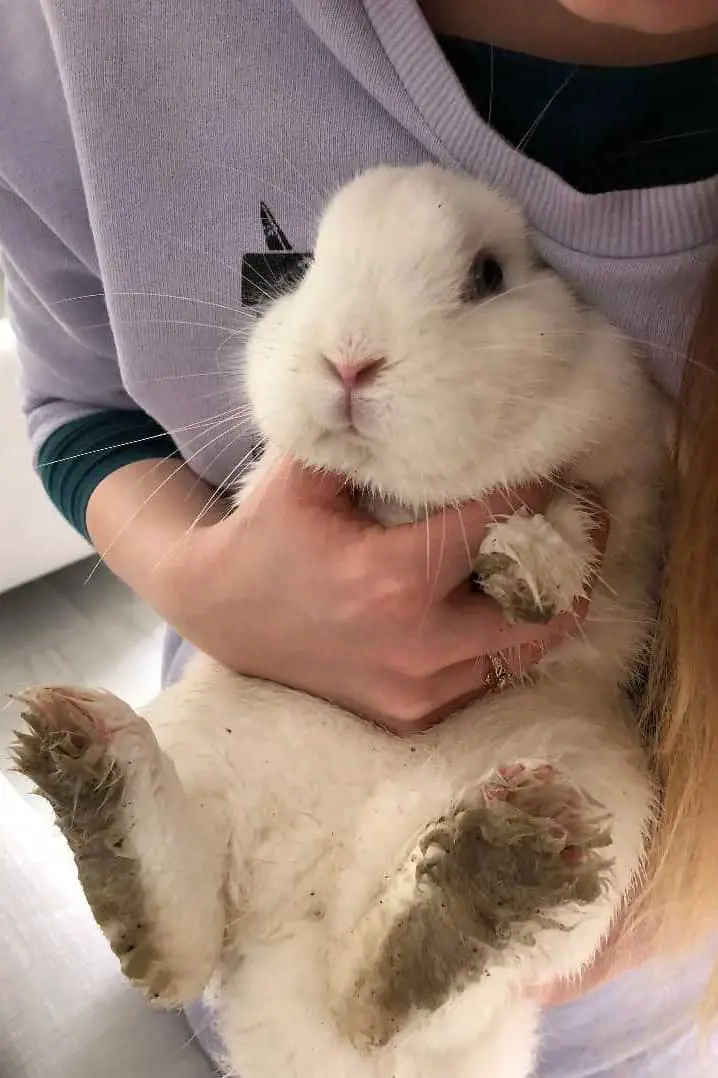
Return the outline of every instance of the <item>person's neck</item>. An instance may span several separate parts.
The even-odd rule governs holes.
[[[419,5],[433,32],[487,42],[499,47],[540,57],[578,64],[605,66],[636,66],[675,61],[710,54],[718,49],[718,25],[696,31],[670,35],[645,34],[623,28],[590,23],[570,13],[555,0],[419,0]]]

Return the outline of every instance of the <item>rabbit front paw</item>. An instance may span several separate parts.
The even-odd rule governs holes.
[[[557,615],[570,611],[577,600],[585,596],[588,583],[596,565],[596,552],[590,539],[590,516],[576,504],[567,503],[560,507],[560,514],[548,512],[546,516],[520,511],[510,518],[491,525],[472,566],[472,581],[500,604],[509,622],[547,622]]]

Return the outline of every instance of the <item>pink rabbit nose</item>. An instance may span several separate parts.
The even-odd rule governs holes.
[[[350,392],[360,386],[368,384],[385,364],[384,358],[346,359],[337,360],[325,358],[325,362],[333,374],[339,378],[346,390]]]

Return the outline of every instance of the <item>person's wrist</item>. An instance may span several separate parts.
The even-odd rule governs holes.
[[[205,525],[199,525],[177,542],[159,565],[155,606],[171,626],[186,640],[212,658],[241,673],[256,676],[267,676],[264,666],[267,660],[265,635],[248,609],[251,596],[243,593],[243,581],[248,574],[234,572],[233,566],[237,556],[237,547],[242,541],[235,527],[229,527],[226,521],[216,520]]]
[[[216,531],[219,522],[211,521],[194,526],[190,531],[168,538],[167,546],[150,571],[152,600],[164,617],[179,631],[184,631],[183,626],[201,617],[211,602],[212,589],[208,586],[216,559]]]

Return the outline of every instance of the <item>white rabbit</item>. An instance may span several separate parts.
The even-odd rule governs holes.
[[[572,605],[594,568],[589,516],[574,484],[597,487],[612,521],[607,550],[584,630],[543,658],[530,676],[469,706],[437,728],[408,740],[397,739],[319,699],[235,674],[202,655],[139,716],[113,696],[79,689],[39,689],[24,697],[29,730],[18,736],[17,761],[50,800],[74,852],[87,897],[126,974],[160,1005],[178,1008],[206,990],[214,999],[229,1072],[254,1078],[528,1078],[535,1058],[539,1008],[519,997],[521,988],[576,974],[594,955],[640,869],[654,804],[652,788],[626,688],[643,657],[653,615],[652,594],[662,542],[659,504],[666,465],[664,404],[625,341],[534,256],[520,212],[471,178],[432,167],[373,169],[349,183],[330,203],[320,223],[313,259],[302,281],[267,309],[252,332],[246,355],[249,396],[268,449],[250,484],[283,453],[346,475],[387,525],[533,478],[562,476],[546,516],[518,515],[492,527],[474,569],[513,618],[545,618]]]

